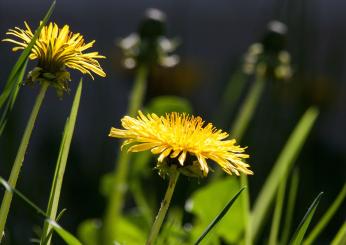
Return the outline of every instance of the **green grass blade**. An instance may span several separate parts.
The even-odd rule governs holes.
[[[10,186],[10,185],[6,180],[1,177],[0,178],[0,183],[6,190],[7,191],[13,193],[17,195],[31,207],[38,213],[45,217],[46,217],[46,213],[35,204],[28,198],[20,192],[14,188]]]
[[[318,110],[314,107],[310,107],[305,113],[299,122],[290,136],[286,144],[273,167],[270,174],[267,178],[262,188],[258,197],[255,202],[250,221],[252,236],[252,241],[255,240],[264,221],[267,212],[274,198],[275,192],[276,192],[281,179],[289,172],[303,145],[318,115]]]
[[[305,234],[308,228],[314,214],[321,198],[323,194],[323,192],[321,192],[315,199],[304,216],[302,220],[292,238],[290,243],[288,244],[297,245],[301,245]]]
[[[291,230],[292,224],[292,220],[294,212],[294,208],[297,195],[298,188],[299,182],[299,173],[297,169],[296,168],[293,172],[291,179],[290,185],[290,189],[288,195],[288,201],[286,211],[285,219],[282,233],[281,242],[280,244],[287,244]]]
[[[221,220],[226,214],[232,206],[233,204],[237,199],[241,193],[246,187],[244,187],[239,190],[239,191],[227,204],[224,208],[208,226],[202,234],[195,243],[195,245],[198,245],[212,229],[217,223],[221,221]]]
[[[9,183],[4,179],[0,176],[0,183],[6,190],[15,194],[19,197],[29,206],[46,219],[48,219],[48,221],[52,226],[53,228],[57,233],[67,244],[72,245],[81,245],[77,238],[76,238],[71,234],[60,226],[56,221],[49,219],[49,218],[44,211],[40,208],[33,202],[27,197],[15,188],[11,187]]]
[[[331,245],[341,245],[346,244],[346,222],[344,222],[342,226],[337,233],[334,239],[332,240]]]
[[[26,150],[28,146],[29,142],[35,123],[37,116],[43,100],[48,87],[48,83],[43,83],[40,90],[31,113],[19,146],[18,151],[11,170],[10,176],[8,181],[11,187],[15,188],[19,175],[23,161],[24,161]],[[1,243],[2,236],[6,223],[12,200],[12,192],[6,191],[5,192],[1,205],[0,210],[0,241]]]
[[[18,74],[18,76],[16,76],[16,85],[12,91],[11,91],[9,99],[6,101],[6,105],[2,113],[0,120],[0,136],[1,136],[5,127],[7,122],[7,118],[9,114],[12,110],[19,91],[21,83],[22,83],[23,79],[26,69],[28,61],[26,60],[23,65]]]
[[[64,229],[58,224],[54,221],[52,220],[48,220],[49,225],[53,228],[56,233],[69,245],[82,245],[82,243],[74,236],[70,233]]]
[[[278,235],[280,228],[280,223],[282,214],[282,210],[284,201],[286,186],[287,176],[286,176],[281,180],[277,193],[275,207],[272,222],[270,234],[269,239],[269,245],[274,245],[278,244]]]
[[[64,131],[61,143],[53,180],[47,209],[47,214],[50,219],[55,220],[56,218],[62,185],[67,162],[68,155],[71,143],[75,125],[79,106],[82,88],[82,79],[81,79],[78,86],[74,99],[72,107],[69,118],[67,120]],[[42,242],[46,240],[50,231],[49,223],[45,222],[42,234],[41,240]],[[50,244],[50,239],[48,239],[45,244]]]
[[[312,244],[328,223],[336,212],[342,203],[346,196],[346,183],[345,183],[342,189],[333,203],[328,210],[323,216],[318,223],[313,229],[309,235],[306,239],[303,244],[305,245]]]
[[[16,63],[13,67],[10,73],[6,84],[3,91],[0,96],[0,110],[10,95],[11,91],[15,89],[16,82],[16,78],[23,67],[35,43],[37,38],[38,38],[43,27],[47,22],[51,15],[55,7],[56,1],[54,0],[51,5],[48,11],[42,21],[42,22],[36,31],[32,39],[25,49],[22,52]]]

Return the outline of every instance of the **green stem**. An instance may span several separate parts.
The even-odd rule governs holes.
[[[133,117],[134,117],[142,105],[144,98],[144,97],[146,90],[146,80],[148,72],[148,68],[143,65],[139,67],[138,68],[135,81],[135,82],[130,99],[129,104],[128,111],[127,115]]]
[[[240,196],[243,207],[243,211],[244,227],[246,227],[245,232],[245,245],[251,245],[251,233],[250,229],[251,227],[248,223],[248,222],[250,218],[250,200],[248,188],[248,181],[247,175],[243,174],[241,174],[240,179],[241,187],[247,187],[244,191],[244,194],[241,198]]]
[[[272,222],[270,234],[269,239],[269,245],[274,245],[278,244],[278,235],[280,227],[280,223],[282,214],[282,211],[284,200],[286,185],[287,180],[287,176],[285,176],[282,180],[278,188],[275,206]]]
[[[174,169],[171,173],[168,186],[166,192],[165,196],[161,204],[160,208],[150,232],[146,245],[152,245],[157,237],[158,235],[164,219],[166,215],[176,184],[179,176],[179,172],[175,170],[174,172]]]
[[[338,245],[345,244],[346,242],[346,222],[344,222],[340,229],[339,229],[337,233],[333,239],[331,243],[331,245]]]
[[[282,232],[281,244],[287,244],[291,230],[292,222],[294,211],[295,203],[297,195],[298,186],[299,182],[299,173],[297,169],[296,168],[293,172],[290,183],[290,189],[289,189],[287,205],[286,211],[284,224],[284,228]]]
[[[239,99],[241,95],[241,93],[245,85],[246,79],[247,81],[248,75],[244,74],[239,68],[230,78],[227,84],[222,97],[220,106],[216,116],[215,115],[215,120],[216,124],[218,124],[223,125],[220,123],[225,123],[225,121],[229,120],[231,116],[231,112],[232,112],[234,108],[236,103]]]
[[[124,202],[124,197],[127,190],[127,179],[130,156],[126,151],[120,151],[119,156],[117,160],[117,165],[114,172],[114,181],[115,183],[110,194],[109,200],[107,206],[104,218],[104,222],[102,232],[102,242],[105,244],[112,244],[115,239],[117,230],[116,224],[119,219],[120,215]],[[128,115],[134,117],[137,112],[140,108],[143,102],[144,96],[146,89],[146,79],[148,72],[147,66],[142,66],[138,67],[135,81],[133,89],[130,98],[128,110]]]
[[[342,203],[346,196],[346,185],[345,183],[342,189],[333,203],[328,210],[323,216],[319,222],[314,228],[311,232],[310,234],[303,243],[303,245],[313,244],[318,235],[321,233],[324,228],[325,227],[336,212]]]
[[[262,94],[265,86],[264,76],[257,74],[256,79],[254,83],[251,87],[242,105],[235,121],[231,129],[231,132],[234,138],[235,138],[240,142],[254,114]],[[252,244],[251,237],[251,226],[248,221],[250,216],[250,207],[249,188],[247,188],[241,198],[244,207],[243,218],[246,229],[245,230],[245,244],[247,245]],[[248,181],[246,175],[241,175],[241,182],[242,186],[248,186]]]
[[[10,175],[8,183],[13,188],[15,188],[21,167],[24,160],[25,154],[34,125],[40,108],[46,92],[48,87],[48,83],[43,83],[39,93],[36,99],[35,104],[32,111],[28,122],[25,129],[20,145],[15,159]],[[11,203],[12,199],[13,193],[7,190],[6,191],[1,205],[0,212],[0,242],[1,244],[2,235],[4,234],[4,230]]]
[[[256,79],[250,90],[247,95],[241,107],[238,115],[232,127],[231,135],[239,141],[241,141],[240,140],[248,127],[249,124],[253,116],[258,104],[259,100],[264,89],[265,85],[264,77],[261,75],[256,75]]]
[[[67,119],[62,139],[60,146],[58,158],[56,164],[55,170],[50,193],[47,209],[47,215],[50,220],[56,220],[56,215],[57,213],[60,196],[65,171],[69,152],[74,130],[76,120],[78,111],[81,94],[82,88],[82,79],[81,79],[77,90],[74,99],[69,118]],[[41,244],[51,244],[51,231],[52,227],[48,221],[45,220],[41,237]]]

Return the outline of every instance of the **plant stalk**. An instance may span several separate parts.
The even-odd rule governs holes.
[[[23,135],[16,157],[12,168],[8,182],[11,187],[15,188],[25,155],[27,148],[31,135],[37,116],[43,100],[49,84],[44,82],[41,87],[40,91],[37,97]],[[1,205],[0,212],[0,244],[4,233],[4,230],[11,203],[13,195],[13,193],[7,190],[6,191]]]
[[[150,232],[146,245],[152,245],[157,237],[158,235],[164,219],[166,215],[176,184],[179,176],[179,172],[175,170],[171,172],[168,186],[166,192],[166,193],[162,202],[160,208]]]
[[[47,209],[47,215],[50,220],[56,220],[56,216],[58,209],[59,200],[65,171],[70,147],[72,139],[78,111],[80,100],[82,88],[82,79],[81,79],[77,90],[74,99],[70,114],[66,122],[64,131],[62,139],[60,146],[59,153],[56,165],[49,198]],[[43,229],[41,237],[41,244],[47,245],[51,244],[51,233],[52,227],[47,220],[44,223]]]
[[[254,83],[251,87],[243,103],[235,121],[233,124],[231,131],[234,138],[236,138],[238,142],[240,142],[254,114],[260,99],[265,87],[265,81],[263,75],[260,74],[256,74],[256,78]],[[251,227],[248,221],[250,216],[250,205],[249,188],[247,188],[241,198],[243,204],[244,210],[243,214],[244,224],[246,228],[245,231],[245,244],[248,245],[252,244],[251,237]],[[242,174],[240,178],[241,186],[248,186],[247,176]]]
[[[114,185],[111,191],[104,218],[104,222],[102,232],[102,242],[105,244],[112,244],[115,239],[117,229],[116,224],[119,219],[124,202],[125,194],[127,190],[127,180],[130,156],[126,151],[120,151],[119,156],[117,160],[117,165],[113,173],[114,177]],[[130,98],[128,110],[128,115],[133,118],[142,105],[146,89],[146,80],[148,72],[148,68],[143,65],[137,68],[136,78],[133,89]]]

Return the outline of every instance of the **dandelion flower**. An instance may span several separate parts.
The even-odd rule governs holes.
[[[236,139],[225,140],[229,135],[221,130],[216,129],[211,123],[206,124],[201,118],[173,112],[160,117],[153,113],[145,115],[139,110],[137,118],[126,116],[121,120],[124,129],[111,128],[109,136],[112,137],[125,139],[122,146],[129,145],[128,152],[137,152],[149,150],[154,154],[159,154],[158,161],[158,168],[167,167],[174,165],[183,173],[190,176],[199,176],[204,177],[209,173],[209,168],[206,160],[209,159],[215,162],[228,174],[234,173],[239,176],[240,172],[246,174],[254,174],[248,169],[249,165],[243,161],[250,156],[244,153],[245,149],[236,144]]]
[[[66,71],[65,67],[78,70],[84,74],[89,74],[93,78],[92,72],[102,77],[107,76],[96,59],[105,58],[97,52],[83,53],[88,49],[92,47],[95,41],[85,43],[83,36],[79,33],[74,34],[70,30],[69,26],[65,25],[60,29],[56,23],[51,23],[48,25],[43,27],[37,40],[31,51],[29,58],[32,60],[38,59],[38,63],[36,68],[30,72],[27,81],[28,84],[36,82],[36,81],[41,82],[47,81],[48,82],[57,89],[58,95],[68,90],[68,81],[70,81],[70,74]],[[34,35],[28,24],[24,22],[26,29],[22,29],[17,27],[9,30],[6,34],[18,38],[19,40],[8,38],[2,40],[16,44],[12,51],[22,50],[26,48],[32,39]]]

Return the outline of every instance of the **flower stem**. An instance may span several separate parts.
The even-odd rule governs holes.
[[[162,202],[158,213],[156,217],[153,225],[151,229],[150,234],[146,243],[146,245],[150,245],[154,242],[157,237],[168,209],[177,181],[179,176],[179,172],[177,171],[172,171],[170,175],[169,183],[166,192],[165,196]]]
[[[130,156],[126,151],[120,151],[119,156],[117,160],[117,165],[115,169],[113,174],[114,178],[114,184],[110,194],[104,218],[104,221],[102,233],[102,242],[105,244],[112,244],[115,239],[116,235],[117,225],[124,202],[124,198],[127,188],[127,179]],[[137,69],[135,82],[130,98],[128,109],[128,116],[134,117],[136,113],[140,108],[143,102],[144,97],[146,89],[146,79],[148,72],[148,68],[143,65]]]
[[[17,154],[12,168],[8,182],[11,187],[15,188],[21,167],[24,160],[25,155],[26,151],[30,138],[37,116],[43,100],[48,87],[48,83],[43,83],[41,87],[40,91],[37,97],[29,119],[24,132]],[[13,193],[7,190],[6,191],[1,205],[0,212],[0,244],[3,235],[6,222],[10,207],[12,199]]]
[[[254,83],[251,87],[242,105],[235,121],[233,125],[232,130],[233,137],[240,141],[249,125],[250,122],[254,114],[262,94],[264,90],[265,85],[264,76],[260,74],[256,74],[256,78]],[[245,230],[245,245],[252,244],[250,233],[251,235],[251,227],[248,221],[250,216],[250,205],[249,188],[247,188],[241,198],[243,205],[244,210],[243,214],[243,218],[246,229]],[[248,186],[248,181],[246,175],[241,175],[241,186]]]

